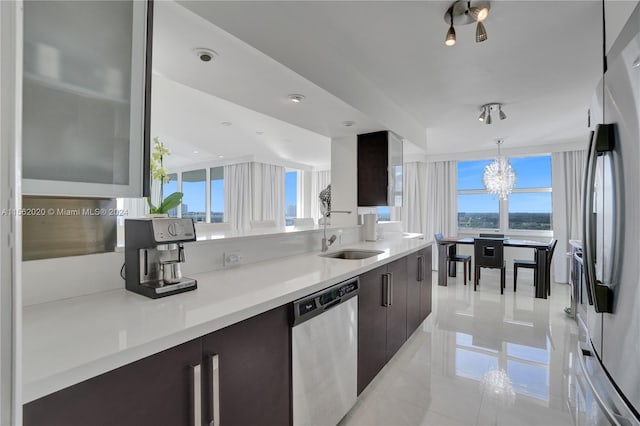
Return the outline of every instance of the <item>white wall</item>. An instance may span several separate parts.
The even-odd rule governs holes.
[[[73,297],[124,288],[124,281],[120,276],[120,270],[124,262],[124,250],[120,248],[117,252],[30,261],[22,263],[23,272],[23,300],[25,306]],[[322,228],[293,232],[258,235],[243,237],[214,239],[185,244],[185,255],[186,261],[183,267],[184,276],[223,268],[223,253],[234,252],[239,253],[242,258],[241,264],[247,264],[321,250]],[[335,248],[341,244],[348,244],[360,241],[360,227],[351,227],[337,228],[332,226],[330,232],[340,235],[340,239],[331,247]]]
[[[357,224],[357,136],[352,136],[332,139],[331,146],[331,210],[350,210],[352,214],[331,214],[331,224],[341,226],[353,226]]]

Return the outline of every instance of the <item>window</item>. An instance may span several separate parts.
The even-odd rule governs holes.
[[[515,230],[551,230],[552,197],[551,190],[551,156],[540,156],[538,157],[524,157],[511,159],[512,166],[516,172],[517,178],[515,190],[509,197],[508,212],[508,228]]]
[[[487,193],[483,184],[482,177],[485,167],[494,160],[464,161],[458,162],[458,227],[462,230],[499,230],[503,232],[512,231],[550,231],[552,227],[551,216],[552,212],[551,197],[552,193],[551,182],[551,156],[518,157],[510,158],[509,160],[516,174],[516,185],[513,191],[506,200],[501,200],[496,196]]]
[[[183,218],[193,218],[194,222],[204,222],[206,218],[206,169],[188,171],[182,173],[182,188],[183,196],[181,213]]]
[[[219,223],[224,222],[224,167],[215,167],[210,169],[210,223]]]
[[[285,174],[285,225],[289,226],[293,224],[293,219],[297,217],[298,203],[298,170],[293,171],[287,171]]]
[[[173,193],[178,191],[178,182],[176,173],[171,173],[173,174],[168,174],[169,181],[163,184],[162,188],[163,198]],[[177,217],[177,207],[169,210],[168,215],[170,217]]]
[[[377,207],[378,222],[379,221],[390,221],[391,219],[391,208],[386,206],[384,207]]]
[[[484,193],[482,194],[464,194],[458,195],[458,225],[460,229],[500,229],[499,216],[499,202],[498,198],[490,194]]]

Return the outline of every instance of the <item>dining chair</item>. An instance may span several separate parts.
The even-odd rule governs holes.
[[[538,281],[537,276],[537,259],[536,257],[538,252],[536,249],[536,255],[533,260],[514,259],[514,293],[516,290],[517,282],[517,278],[518,268],[524,268],[533,269],[534,273],[534,277],[533,282],[535,287]],[[547,268],[546,269],[545,284],[547,288],[548,295],[550,295],[550,277],[551,263],[554,251],[557,243],[557,239],[552,239],[546,251],[545,250]]]
[[[464,273],[463,277],[464,278],[463,282],[465,286],[467,282],[467,277],[471,280],[471,256],[467,255],[460,255],[456,254],[450,255],[449,252],[449,247],[454,244],[447,245],[446,254],[447,254],[446,261],[447,273],[446,271],[444,275],[445,279],[444,285],[446,286],[449,266],[450,262],[463,262],[463,268]],[[433,235],[438,243],[443,239],[443,235],[441,233],[437,233]]]
[[[480,273],[480,268],[485,268],[500,269],[500,293],[504,294],[506,268],[504,258],[504,241],[500,239],[490,238],[474,238],[474,245],[475,268],[474,281],[474,291],[476,291],[479,283]]]

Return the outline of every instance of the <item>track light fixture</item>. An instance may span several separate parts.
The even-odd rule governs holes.
[[[500,103],[498,107],[499,112],[499,116],[501,120],[503,120],[507,118],[506,114],[502,111],[502,106]]]
[[[476,42],[478,43],[487,40],[487,33],[483,22],[488,16],[490,8],[490,1],[475,1],[473,7],[470,1],[457,0],[448,8],[444,16],[444,20],[449,26],[445,39],[445,45],[449,47],[456,45],[456,35],[454,25],[468,25],[476,22]]]
[[[479,117],[478,116],[478,120],[482,122],[484,121],[486,117],[486,113],[487,111],[485,107],[482,107],[481,109],[482,111]]]
[[[450,26],[445,39],[445,45],[451,47],[449,46],[454,46],[456,43],[456,35],[455,30],[453,26],[453,14],[451,10],[450,15]]]
[[[488,125],[492,124],[492,119],[491,114],[497,112],[501,121],[507,118],[506,114],[502,111],[503,104],[493,102],[495,103],[491,103],[485,104],[480,107],[481,113],[478,119]]]
[[[478,43],[482,42],[487,40],[488,36],[487,35],[486,30],[482,22],[478,21],[477,23],[475,40],[477,44]]]

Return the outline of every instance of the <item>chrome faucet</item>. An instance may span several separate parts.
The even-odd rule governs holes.
[[[323,215],[324,219],[323,224],[323,231],[322,246],[321,251],[325,253],[328,249],[328,247],[334,243],[336,239],[336,235],[334,233],[327,241],[326,232],[327,219],[330,213],[340,213],[351,214],[351,211],[332,210],[334,211],[326,211]]]

